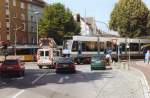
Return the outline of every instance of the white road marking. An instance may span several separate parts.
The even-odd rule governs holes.
[[[22,90],[20,91],[11,98],[16,98],[24,92],[26,91],[24,90]]]
[[[46,71],[45,73],[41,75],[34,80],[33,79],[32,84],[34,84],[44,76],[48,73]]]
[[[64,81],[64,77],[61,77],[58,82],[58,83],[62,83]]]
[[[65,76],[65,79],[69,79],[69,76]]]

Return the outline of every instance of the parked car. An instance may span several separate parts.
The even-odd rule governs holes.
[[[72,58],[68,57],[62,57],[64,58],[59,58],[59,60],[57,61],[55,69],[56,69],[56,73],[63,72],[68,72],[75,73],[76,71],[76,69],[74,64]]]
[[[106,69],[105,62],[103,59],[98,56],[93,56],[91,59],[91,70],[101,70]]]
[[[14,59],[8,59],[4,61],[3,62],[0,66],[0,75],[3,76],[8,75],[6,74],[12,75],[16,75],[16,74],[20,76],[24,76],[25,72],[25,68],[24,63],[17,59],[13,60]]]

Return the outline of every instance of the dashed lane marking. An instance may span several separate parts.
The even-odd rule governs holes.
[[[32,84],[34,84],[43,77],[48,73],[46,71],[45,73],[41,75],[34,80],[33,79]]]
[[[64,77],[61,77],[58,82],[59,83],[63,83],[64,79]]]
[[[24,90],[22,90],[20,91],[11,98],[16,98],[24,92],[26,91]]]

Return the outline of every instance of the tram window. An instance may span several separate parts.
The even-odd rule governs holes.
[[[78,51],[78,41],[74,41],[72,47],[72,51]]]
[[[130,43],[130,51],[138,51],[139,49],[139,44],[137,43]]]
[[[31,54],[31,49],[17,49],[16,52],[17,55],[22,55]]]
[[[19,55],[30,55],[34,54],[37,50],[37,48],[23,48],[25,49],[20,48],[18,49],[17,47],[16,52],[16,54]]]
[[[108,41],[107,42],[107,47],[111,47],[112,46],[112,42]]]
[[[100,42],[100,51],[104,51],[104,42]]]
[[[113,46],[113,51],[117,51],[117,45],[115,43]]]
[[[122,48],[122,51],[125,51],[126,49],[126,44],[124,43],[121,44]]]
[[[87,47],[83,50],[88,51],[97,51],[97,45],[98,47],[97,42],[83,42],[85,43],[85,47]]]
[[[86,42],[82,42],[82,51],[86,51]]]

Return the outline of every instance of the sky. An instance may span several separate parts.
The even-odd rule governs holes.
[[[108,24],[110,19],[110,15],[114,7],[115,3],[119,2],[117,1],[119,0],[43,0],[45,1],[50,4],[50,3],[54,3],[59,2],[63,4],[67,7],[74,13],[80,13],[80,15],[84,17],[84,16],[89,17],[87,16],[93,17],[96,19],[94,20],[101,21],[96,23],[102,31],[103,31],[107,32],[112,33],[108,28],[107,25],[105,25]],[[143,1],[147,6],[150,10],[150,0],[143,0]],[[117,33],[112,32],[115,34]],[[105,24],[103,23],[107,23]]]

